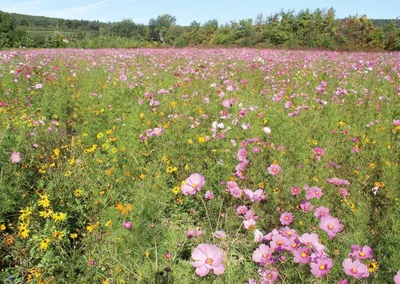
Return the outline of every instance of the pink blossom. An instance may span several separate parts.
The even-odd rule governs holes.
[[[191,262],[191,265],[196,268],[195,274],[202,277],[208,275],[211,270],[217,275],[220,275],[224,273],[225,268],[223,264],[224,254],[225,254],[218,246],[212,245],[202,243],[195,248],[192,253],[192,257],[195,262]]]
[[[321,188],[314,186],[307,190],[306,196],[305,196],[307,200],[309,200],[313,198],[320,199],[322,196],[323,195],[322,190]]]
[[[20,162],[22,158],[21,159],[21,154],[18,152],[14,152],[11,154],[11,158],[10,159],[12,163],[18,163]]]
[[[318,245],[319,243],[319,238],[317,234],[313,233],[309,234],[310,233],[306,233],[299,237],[300,244],[301,243],[305,245],[310,248],[315,247],[317,243]]]
[[[245,229],[255,230],[256,228],[256,220],[252,219],[248,219],[248,220],[243,221],[243,225]]]
[[[301,207],[302,211],[307,212],[313,210],[313,205],[309,202],[303,201],[300,205],[300,209]]]
[[[305,264],[309,262],[310,262],[311,258],[308,247],[299,247],[293,251],[294,258],[294,262],[296,263],[300,263]]]
[[[39,83],[35,85],[34,88],[36,89],[40,89],[44,86],[43,85]]]
[[[205,183],[205,177],[197,173],[195,173],[191,175],[186,179],[185,184],[181,186],[181,190],[182,194],[187,195],[193,195],[197,192],[201,190],[201,189]]]
[[[294,215],[290,212],[286,212],[282,213],[280,217],[280,221],[282,225],[288,225],[292,223],[294,218]]]
[[[272,175],[276,175],[280,173],[281,169],[281,167],[279,165],[275,164],[271,164],[269,168],[268,166],[268,173]]]
[[[268,263],[271,263],[272,261],[272,253],[270,247],[264,244],[261,244],[253,253],[252,257],[253,261],[257,263],[262,266]]]
[[[239,206],[238,208],[237,206],[236,213],[240,215],[244,215],[247,211],[249,209],[245,206]]]
[[[346,258],[343,262],[342,264],[345,272],[347,276],[353,276],[357,279],[369,277],[369,274],[368,267],[364,264],[355,259],[354,263],[350,258]]]
[[[300,187],[296,186],[292,186],[294,187],[291,187],[291,193],[293,196],[297,195],[301,193],[301,191]]]
[[[273,284],[275,281],[279,276],[279,271],[275,269],[271,269],[267,270],[263,270],[259,271],[259,274],[262,276],[261,283],[269,284]]]
[[[246,160],[247,154],[247,152],[245,148],[240,148],[237,153],[237,158],[241,161],[242,161]]]
[[[207,190],[205,194],[205,199],[208,200],[215,198],[214,197],[213,193],[211,191]]]
[[[270,243],[271,248],[277,251],[286,250],[291,245],[288,238],[285,237],[279,234],[277,234],[272,236],[272,239]]]
[[[322,156],[326,155],[325,154],[325,152],[323,148],[315,147],[313,151],[315,155]]]
[[[131,229],[132,227],[132,222],[128,221],[127,222],[123,222],[123,224],[122,224],[125,229]]]
[[[373,254],[373,250],[369,246],[365,246],[361,249],[359,245],[352,245],[351,247],[352,251],[349,255],[349,257],[356,259],[367,259],[372,258]]]
[[[314,216],[319,219],[321,219],[321,218],[330,216],[330,210],[327,208],[323,206],[318,207],[315,211]]]
[[[343,195],[341,196],[346,197],[348,195],[348,191],[344,188],[340,188],[340,192],[339,190],[340,195]]]
[[[253,202],[256,201],[260,201],[265,199],[265,194],[263,190],[262,189],[256,190],[254,193],[253,191],[248,189],[244,189],[243,191],[245,196]]]
[[[234,188],[230,189],[230,191],[231,195],[235,198],[240,198],[242,194],[242,190],[239,188]]]
[[[319,278],[326,274],[330,272],[330,268],[334,267],[333,266],[333,260],[329,258],[317,258],[316,261],[311,263],[310,265],[311,269],[311,273],[318,278]]]
[[[400,284],[400,269],[395,276],[394,279],[394,283],[396,284]]]
[[[343,229],[343,225],[341,224],[339,219],[331,217],[332,216],[328,216],[321,219],[319,227],[323,230],[328,233],[329,238],[331,239],[335,237],[337,233],[341,232]]]
[[[263,233],[259,230],[257,229],[255,230],[254,231],[254,242],[259,243],[257,242],[261,242],[263,237]]]
[[[254,211],[252,210],[248,210],[245,214],[245,219],[248,220],[252,219],[256,221],[257,219],[258,221],[258,216],[256,216]]]
[[[227,108],[230,108],[231,106],[231,101],[229,100],[223,100],[222,103],[223,106]]]

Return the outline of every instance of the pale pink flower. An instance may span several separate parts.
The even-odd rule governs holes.
[[[315,211],[314,216],[319,219],[321,219],[321,218],[330,216],[330,210],[327,208],[323,206],[318,207]]]
[[[11,154],[11,158],[10,159],[12,163],[18,163],[20,162],[22,158],[21,159],[21,154],[18,152],[14,152]]]
[[[350,258],[346,258],[343,262],[342,264],[346,275],[350,276],[354,276],[356,279],[365,278],[369,277],[369,274],[368,267],[364,264],[355,259],[354,263]]]
[[[207,190],[205,194],[205,199],[208,200],[215,198],[214,197],[213,193],[211,191]]]
[[[300,263],[305,264],[309,262],[310,262],[311,258],[310,254],[309,249],[308,247],[299,247],[293,251],[294,258],[294,262],[296,263]]]
[[[262,266],[268,263],[271,263],[272,261],[272,253],[270,247],[264,244],[261,244],[253,253],[252,257],[253,261],[257,263]]]
[[[395,276],[394,279],[394,283],[396,284],[400,284],[400,269]]]
[[[323,230],[328,233],[329,238],[331,239],[335,237],[337,233],[341,232],[343,230],[343,226],[344,225],[340,224],[340,220],[331,216],[326,216],[328,217],[321,218],[319,227]]]
[[[247,152],[245,148],[240,148],[237,153],[237,158],[241,161],[242,161],[246,160],[247,154]]]
[[[301,188],[297,186],[293,186],[292,188],[291,186],[291,193],[293,196],[297,195],[301,193]]]
[[[215,275],[220,275],[224,273],[225,268],[223,264],[224,254],[225,254],[220,248],[215,245],[211,245],[202,243],[195,248],[192,253],[192,257],[195,262],[191,262],[191,265],[196,268],[195,274],[202,277],[208,275],[210,271],[213,271]]]
[[[265,194],[263,190],[262,189],[256,190],[254,193],[253,191],[248,189],[244,189],[243,191],[245,196],[253,202],[256,201],[260,201],[265,199]]]
[[[248,209],[246,206],[239,206],[238,208],[237,206],[236,212],[237,214],[242,215],[246,214],[246,213]]]
[[[271,164],[269,168],[268,166],[268,173],[272,175],[276,175],[280,173],[281,169],[281,167],[279,165],[275,164]]]
[[[334,267],[333,266],[333,260],[329,258],[317,258],[315,262],[311,262],[310,266],[311,268],[311,273],[318,278],[319,278],[326,274],[330,272],[330,268]]]
[[[187,195],[193,195],[197,192],[201,190],[201,189],[205,183],[205,177],[197,173],[195,173],[191,175],[186,179],[185,184],[181,186],[181,190],[182,194]]]
[[[355,259],[367,259],[372,258],[373,254],[373,251],[371,247],[367,246],[365,246],[361,249],[359,245],[352,245],[351,247],[352,251],[349,255],[349,257],[351,257]]]
[[[288,225],[292,223],[294,218],[294,215],[290,212],[286,212],[282,213],[280,217],[280,221],[282,225]]]
[[[322,190],[321,188],[314,186],[307,190],[306,196],[305,196],[307,200],[309,200],[313,198],[320,199],[322,196],[323,195]]]

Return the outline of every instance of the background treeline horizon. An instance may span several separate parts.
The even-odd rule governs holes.
[[[400,50],[400,19],[393,20],[383,19],[368,19],[366,15],[358,16],[350,16],[343,19],[336,19],[335,10],[331,9],[302,10],[298,12],[292,11],[283,11],[267,16],[260,14],[254,19],[245,19],[224,24],[219,24],[217,20],[210,20],[202,24],[194,21],[188,26],[181,26],[176,24],[176,18],[168,14],[164,14],[150,20],[147,25],[136,23],[130,19],[125,19],[119,22],[110,22],[106,23],[97,21],[73,20],[0,12],[0,48],[14,48],[18,47],[35,48],[58,48],[62,47],[83,48],[125,48],[148,47],[190,47],[197,46],[212,47],[216,46],[235,47],[288,48],[312,48],[336,50]]]

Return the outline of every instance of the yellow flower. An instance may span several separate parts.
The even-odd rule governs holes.
[[[143,180],[145,177],[145,175],[143,173],[138,177]]]
[[[66,213],[56,212],[58,213],[54,213],[52,216],[52,218],[56,221],[65,221],[65,220],[67,216],[67,214]]]
[[[198,140],[199,143],[205,143],[206,141],[207,140],[203,137],[199,137]]]
[[[74,233],[70,234],[70,236],[71,239],[75,239],[79,236],[78,235],[77,233]]]
[[[104,137],[104,135],[101,131],[100,133],[98,133],[96,137],[98,138],[96,139],[100,139]]]
[[[117,151],[117,148],[114,147],[111,151],[113,154],[117,153],[118,149]]]
[[[147,249],[145,252],[146,257],[149,257],[150,253]]]
[[[369,166],[371,169],[375,169],[376,167],[376,165],[374,163],[370,163]]]
[[[110,220],[106,222],[105,225],[107,227],[111,226],[112,224],[112,220]]]
[[[173,171],[173,167],[169,166],[168,168],[167,166],[166,172],[168,173],[172,173]]]
[[[81,189],[76,189],[74,192],[74,196],[77,197],[81,197],[83,192]]]
[[[192,139],[188,139],[188,144],[193,144],[193,140]]]
[[[62,240],[62,239],[65,235],[65,233],[61,231],[54,230],[53,233],[53,238],[57,240]]]
[[[93,224],[88,226],[87,227],[88,232],[92,232],[93,230],[99,226],[99,222],[97,222]]]
[[[379,267],[379,264],[375,261],[371,261],[367,263],[368,271],[371,273],[375,272]]]
[[[171,190],[174,195],[177,195],[180,191],[180,187],[178,186],[174,186],[176,187],[172,188],[172,190]]]
[[[312,143],[313,145],[317,145],[319,143],[315,140],[313,140]]]
[[[57,156],[59,156],[60,152],[60,149],[57,148],[53,150],[53,153]]]
[[[142,113],[141,112],[139,116],[141,116],[139,117],[143,119],[145,116],[143,112]]]
[[[67,170],[64,175],[65,177],[69,177],[71,175],[71,171],[69,170]]]
[[[28,238],[30,230],[27,228],[28,224],[21,224],[23,225],[19,227],[19,235],[23,238],[25,239]]]
[[[52,216],[53,215],[53,211],[51,209],[47,208],[46,207],[45,211],[39,211],[39,215],[44,218],[48,218]]]
[[[0,224],[0,231],[2,231],[6,230],[6,226],[4,224]]]
[[[175,101],[173,101],[169,104],[173,107],[175,107],[177,104],[177,102]]]
[[[51,240],[48,238],[44,239],[40,242],[40,247],[42,250],[46,250],[47,249],[49,244]]]
[[[27,209],[22,209],[19,211],[21,214],[19,218],[19,220],[24,221],[28,219],[29,219],[29,217],[32,213],[32,209],[28,207],[25,208]]]

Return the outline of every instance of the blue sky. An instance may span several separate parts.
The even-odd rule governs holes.
[[[188,0],[75,0],[0,0],[0,10],[7,12],[12,12],[33,15],[37,15],[69,19],[99,20],[105,22],[113,22],[128,18],[138,23],[147,24],[150,18],[155,18],[161,14],[167,13],[176,17],[178,25],[187,25],[194,20],[203,23],[211,19],[217,19],[221,25],[232,20],[237,20],[251,18],[255,19],[258,14],[270,15],[283,9],[297,11],[308,8],[312,9],[334,7],[337,18],[343,18],[349,15],[359,15],[366,14],[368,18],[391,19],[400,17],[400,0],[340,0],[326,1],[308,0],[304,1],[232,0],[200,0],[196,1]]]

